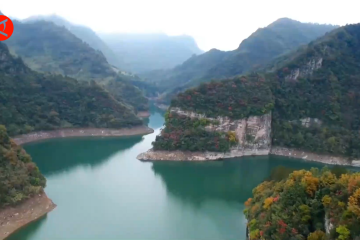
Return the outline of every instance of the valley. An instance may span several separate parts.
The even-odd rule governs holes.
[[[302,22],[288,18],[281,18],[264,23],[258,22],[248,35],[241,38],[236,49],[226,51],[213,48],[203,52],[204,39],[214,43],[225,36],[225,27],[214,39],[201,37],[220,27],[198,19],[190,29],[205,25],[194,37],[185,30],[161,32],[126,32],[124,27],[136,28],[145,24],[137,14],[126,20],[127,24],[116,22],[126,13],[121,9],[106,26],[93,25],[96,31],[86,25],[75,23],[57,14],[43,15],[38,13],[19,18],[5,18],[14,25],[14,33],[0,44],[0,239],[44,240],[52,238],[63,239],[138,239],[142,238],[159,239],[336,240],[360,239],[360,176],[358,172],[360,164],[360,23],[336,25]],[[192,15],[189,7],[189,15],[170,28],[183,26]],[[173,16],[169,16],[157,23],[164,28]],[[72,19],[87,19],[85,11]],[[154,15],[146,21],[152,21],[158,16]],[[239,22],[245,32],[247,26]],[[226,20],[219,18],[216,23]]]

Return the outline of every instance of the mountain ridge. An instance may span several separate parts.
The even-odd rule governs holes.
[[[202,82],[207,82],[213,79],[219,80],[245,73],[251,70],[269,62],[280,55],[284,54],[299,47],[303,44],[306,44],[329,31],[334,29],[337,26],[304,23],[286,18],[287,19],[280,19],[270,24],[264,28],[259,28],[246,39],[241,42],[238,48],[232,51],[222,51],[214,49],[200,55],[192,57],[183,63],[170,70],[155,71],[142,74],[140,75],[146,80],[155,83],[165,93],[163,97],[164,101],[160,100],[159,102],[168,102],[177,93],[187,88],[196,86]]]

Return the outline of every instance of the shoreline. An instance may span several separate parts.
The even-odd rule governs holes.
[[[42,140],[60,138],[83,137],[112,137],[129,136],[133,136],[146,135],[154,132],[154,130],[146,126],[138,126],[138,127],[115,129],[101,128],[78,128],[60,129],[49,131],[43,131],[33,132],[26,134],[16,136],[12,137],[12,138],[16,144],[21,145],[28,143]]]
[[[249,156],[264,156],[269,155],[269,149],[248,149],[239,151],[235,150],[228,152],[223,153],[221,152],[203,152],[177,151],[166,151],[162,150],[158,151],[153,151],[155,150],[151,149],[147,151],[138,155],[136,159],[143,161],[215,161],[235,158]]]
[[[196,152],[174,151],[155,151],[152,149],[138,155],[136,159],[143,161],[210,161],[223,160],[241,157],[252,156],[268,156],[266,155],[282,156],[302,160],[309,161],[318,162],[326,164],[347,166],[360,167],[360,160],[349,160],[343,157],[338,157],[329,155],[325,155],[308,152],[295,149],[282,148],[278,147],[274,147],[270,149],[257,150],[245,151],[240,154],[240,153],[235,154],[231,152],[222,153],[212,152]]]
[[[21,203],[15,206],[6,207],[0,211],[0,240],[3,240],[10,236],[11,234],[42,217],[55,208],[57,206],[47,196],[44,192],[40,192],[42,193],[37,194]]]

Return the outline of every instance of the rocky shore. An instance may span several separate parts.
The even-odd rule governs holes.
[[[146,152],[139,154],[137,157],[138,160],[147,161],[176,161],[206,161],[226,159],[245,156],[249,156],[268,155],[269,151],[265,149],[261,150],[249,150],[239,151],[237,150],[223,153],[219,152],[195,152],[185,151],[187,152],[179,151],[155,151],[151,149]]]
[[[250,156],[271,155],[282,156],[310,161],[319,162],[326,164],[349,166],[360,167],[360,160],[349,160],[345,158],[327,155],[322,155],[303,151],[299,150],[275,147],[270,150],[255,150],[239,152],[238,151],[234,152],[219,153],[217,152],[194,152],[172,151],[155,151],[151,149],[146,152],[139,154],[137,157],[138,160],[147,161],[212,161],[216,160],[229,159],[237,157]]]
[[[360,167],[360,160],[350,160],[346,158],[342,157],[327,155],[323,155],[304,151],[295,149],[282,148],[278,147],[272,147],[270,153],[272,155],[282,156],[305,160],[310,161],[320,162],[326,164],[338,165],[351,166]]]
[[[149,134],[154,132],[154,130],[146,126],[139,126],[139,127],[116,129],[92,128],[63,129],[61,129],[50,131],[44,131],[34,132],[27,134],[16,136],[12,139],[19,145],[31,142],[48,139],[56,138],[79,137],[110,137],[129,136],[144,135]]]
[[[47,195],[43,192],[32,197],[14,207],[7,207],[1,210],[0,211],[0,240],[2,240],[9,236],[12,233],[30,223],[38,219],[54,209],[57,206],[46,196]]]

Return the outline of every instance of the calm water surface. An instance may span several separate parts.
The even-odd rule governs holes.
[[[162,113],[152,112],[148,125],[155,129],[155,133],[144,137],[91,139],[59,139],[25,145],[25,149],[30,153],[47,179],[46,194],[57,204],[57,208],[40,220],[28,226],[10,237],[11,240],[69,240],[92,239],[96,240],[117,239],[182,239],[186,240],[197,239],[212,240],[233,239],[240,240],[245,239],[245,229],[246,221],[243,212],[244,207],[243,202],[250,197],[252,189],[269,175],[272,169],[280,165],[293,168],[302,168],[321,167],[321,164],[277,157],[254,157],[212,162],[141,162],[135,159],[138,154],[149,149],[164,122]]]

